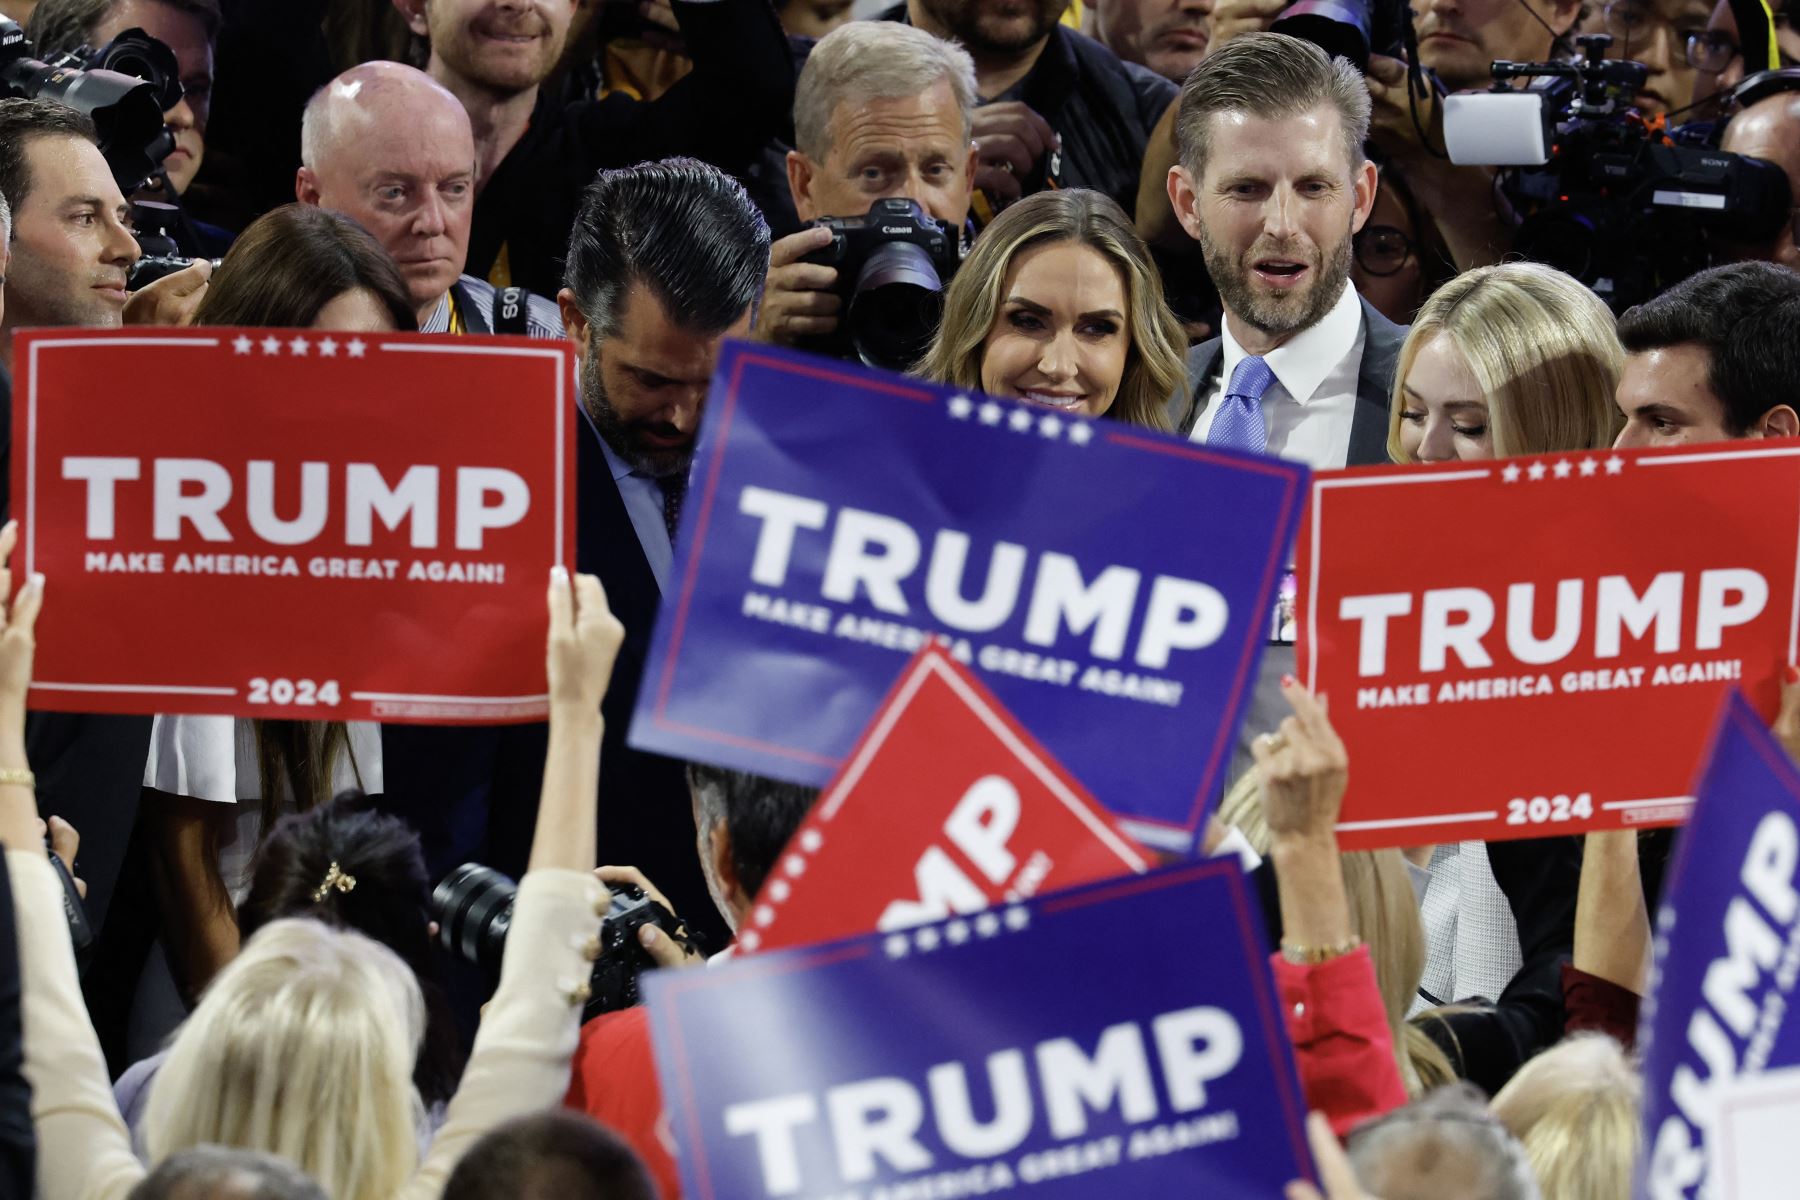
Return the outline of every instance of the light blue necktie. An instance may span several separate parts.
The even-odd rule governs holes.
[[[1245,358],[1236,366],[1218,411],[1208,431],[1206,444],[1255,453],[1267,453],[1268,432],[1260,401],[1275,377],[1264,357],[1251,356]]]

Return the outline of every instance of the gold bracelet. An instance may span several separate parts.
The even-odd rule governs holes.
[[[0,770],[0,786],[7,785],[19,786],[35,791],[35,774],[28,768],[5,768]]]
[[[1322,947],[1312,947],[1290,942],[1283,938],[1280,951],[1286,961],[1295,965],[1304,966],[1318,965],[1351,953],[1363,944],[1361,938],[1354,935],[1338,945]]]

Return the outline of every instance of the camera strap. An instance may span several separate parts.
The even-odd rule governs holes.
[[[491,322],[485,319],[481,310],[473,303],[464,285],[459,283],[452,288],[451,300],[456,313],[460,314],[466,333],[527,336],[530,292],[522,287],[497,288],[494,292]]]

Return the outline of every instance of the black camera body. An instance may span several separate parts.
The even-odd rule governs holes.
[[[817,348],[840,355],[847,349],[868,365],[891,370],[909,370],[928,349],[942,313],[942,291],[960,263],[960,237],[911,199],[893,197],[876,200],[865,216],[824,217],[811,224],[832,230],[832,242],[801,260],[837,269],[836,291],[845,301],[838,339]]]
[[[1411,24],[1411,11],[1407,0],[1298,0],[1286,7],[1271,25],[1271,30],[1315,43],[1331,55],[1348,59],[1360,70],[1366,72],[1371,54],[1399,57],[1407,46]],[[1415,53],[1410,61],[1418,61]]]
[[[0,96],[52,100],[87,115],[96,125],[100,150],[122,191],[128,195],[156,175],[174,146],[174,136],[164,127],[163,112],[177,104],[182,94],[177,63],[171,50],[140,29],[131,29],[98,50],[85,47],[47,62],[38,59],[20,24],[0,16]]]
[[[690,952],[696,946],[677,917],[634,884],[610,885],[611,905],[600,931],[601,952],[594,965],[582,1018],[584,1022],[598,1015],[635,1006],[640,1002],[638,976],[656,963],[638,941],[638,929],[647,924],[654,925]],[[505,941],[509,932],[517,886],[513,880],[485,866],[471,863],[457,867],[435,887],[429,904],[439,927],[439,943],[444,949],[498,978]]]

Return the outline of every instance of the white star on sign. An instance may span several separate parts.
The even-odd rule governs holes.
[[[1038,427],[1040,432],[1044,437],[1053,439],[1059,436],[1063,427],[1063,421],[1053,414],[1044,416],[1039,420]]]
[[[993,426],[998,425],[1003,415],[1004,410],[997,404],[990,400],[981,405],[979,411],[979,419],[984,425]]]
[[[1615,455],[1605,461],[1606,473],[1609,475],[1618,475],[1622,473],[1625,460]]]
[[[747,930],[738,935],[737,941],[742,950],[747,952],[756,950],[760,944],[760,936],[755,930]]]
[[[810,853],[815,852],[822,846],[823,840],[822,834],[816,829],[804,831],[800,841],[801,848],[805,851]]]
[[[1526,472],[1531,481],[1540,481],[1545,477],[1547,469],[1542,462],[1532,463]]]
[[[885,951],[890,958],[897,958],[904,957],[910,949],[910,941],[906,935],[897,933],[886,938],[884,944]]]
[[[775,918],[775,911],[770,905],[759,905],[755,911],[754,917],[757,925],[765,927],[772,923]]]
[[[281,341],[273,336],[268,336],[261,343],[261,347],[264,355],[275,355],[279,353],[282,345]]]
[[[1000,926],[1000,920],[992,911],[982,913],[975,919],[974,926],[978,936],[985,938],[991,937],[998,933]]]
[[[786,880],[776,879],[769,883],[770,897],[777,902],[784,902],[791,895],[791,886]]]
[[[918,930],[915,935],[915,944],[920,951],[927,952],[934,950],[939,946],[940,936],[938,929],[932,926],[927,926]]]
[[[289,343],[289,348],[295,356],[307,356],[312,344],[305,338],[301,336],[296,336]]]
[[[806,860],[798,854],[789,854],[784,861],[784,869],[789,876],[797,877],[803,874],[806,868]]]
[[[327,337],[319,341],[318,348],[321,356],[326,357],[334,357],[336,356],[339,345],[333,338]]]
[[[1571,474],[1573,470],[1572,464],[1565,460],[1557,462],[1553,469],[1554,474],[1557,479],[1567,479]]]
[[[1023,432],[1029,430],[1034,422],[1030,413],[1021,408],[1013,411],[1009,419],[1010,426],[1014,431]]]
[[[959,945],[966,943],[970,936],[970,930],[966,921],[958,919],[951,922],[946,926],[944,931],[946,939],[950,944]]]
[[[1079,445],[1085,445],[1094,437],[1091,425],[1085,421],[1076,421],[1071,423],[1068,433],[1069,442]]]
[[[1599,466],[1598,462],[1591,458],[1582,460],[1579,466],[1579,470],[1582,477],[1592,477],[1597,473]]]
[[[239,355],[247,355],[251,353],[254,344],[251,338],[245,335],[241,335],[234,340],[233,344],[235,352]]]
[[[363,358],[366,348],[366,343],[359,339],[352,339],[347,345],[348,355],[353,358]]]
[[[948,410],[951,416],[956,419],[967,419],[973,411],[974,406],[971,400],[965,396],[959,395],[952,398],[948,403]]]
[[[1016,932],[1027,927],[1030,919],[1028,911],[1023,906],[1014,906],[1007,909],[1004,916],[1004,923],[1008,929]]]
[[[1510,483],[1517,482],[1522,474],[1520,467],[1515,464],[1510,464],[1503,469],[1502,474],[1503,482]]]

